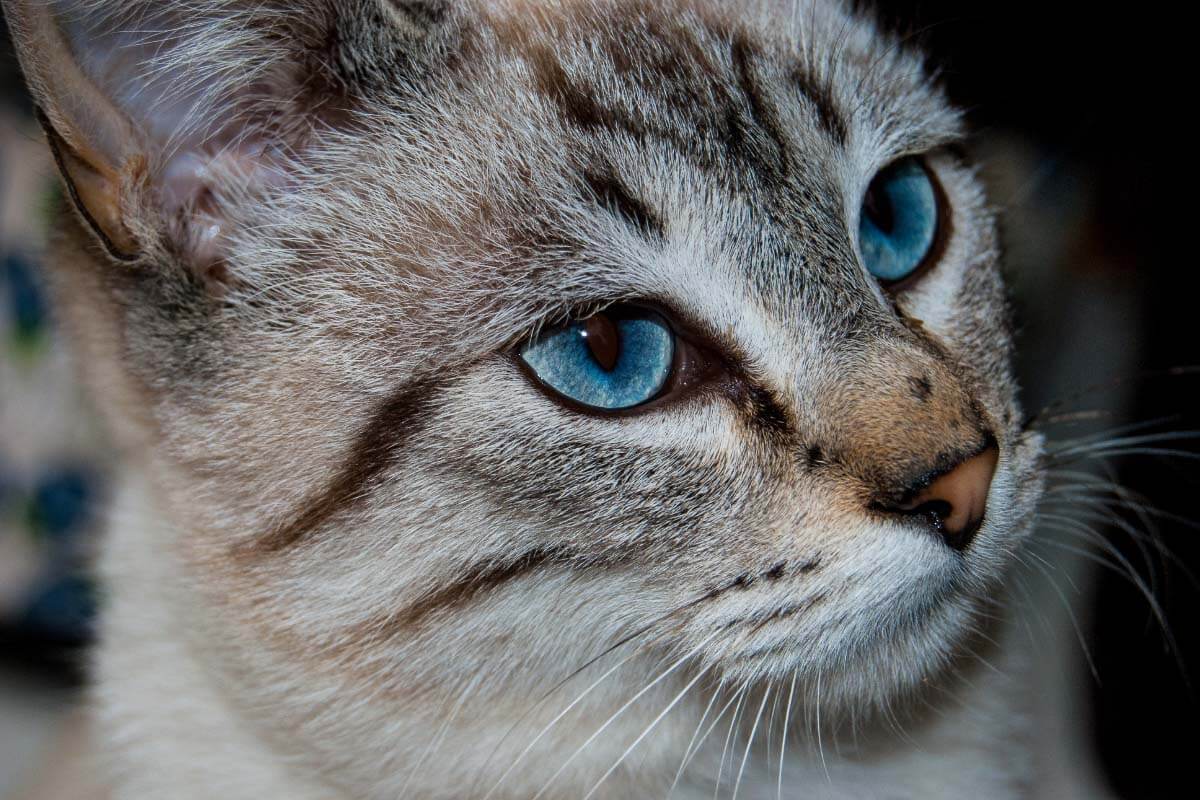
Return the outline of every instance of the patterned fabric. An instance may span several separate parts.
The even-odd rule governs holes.
[[[48,646],[86,642],[94,609],[94,592],[83,571],[97,527],[97,507],[103,491],[107,454],[93,415],[83,401],[72,367],[54,325],[41,258],[45,221],[60,189],[35,125],[28,119],[0,109],[0,627],[7,635]]]

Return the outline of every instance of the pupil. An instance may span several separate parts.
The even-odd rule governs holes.
[[[620,336],[616,326],[608,315],[598,314],[585,321],[582,334],[586,341],[591,355],[598,365],[606,372],[611,372],[616,366],[620,353]]]
[[[870,185],[864,199],[863,212],[872,223],[882,232],[889,235],[894,232],[895,220],[894,209],[890,199],[885,192],[880,191],[877,185],[878,179]]]

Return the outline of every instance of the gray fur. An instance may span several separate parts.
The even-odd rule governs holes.
[[[75,216],[64,212],[58,236],[59,287],[85,372],[127,452],[129,476],[104,563],[114,591],[98,667],[98,723],[107,731],[117,797],[478,797],[583,796],[685,685],[693,688],[598,790],[606,797],[665,796],[709,698],[742,690],[743,744],[765,693],[790,709],[788,797],[1017,796],[1028,776],[1019,679],[981,674],[975,657],[995,658],[1019,674],[1020,652],[989,653],[988,635],[1006,635],[1004,585],[1040,492],[1039,439],[1022,432],[992,216],[971,168],[954,154],[964,129],[913,50],[832,2],[719,2],[703,0],[187,2],[49,2],[90,77],[131,121],[150,166],[122,205],[140,250],[133,265],[110,260]],[[728,381],[639,415],[604,420],[568,411],[534,388],[515,364],[513,348],[572,313],[628,299],[657,302],[721,359]],[[908,154],[923,154],[947,194],[952,232],[941,260],[919,284],[892,297],[859,264],[854,236],[862,193],[877,170]],[[868,501],[946,454],[974,447],[990,431],[1003,449],[986,526],[967,553],[953,553],[928,534],[870,512]],[[678,794],[704,797],[737,773],[742,797],[775,796],[780,712],[773,739],[726,760],[720,744],[730,717],[695,752]],[[669,663],[685,660],[594,740],[592,734]],[[32,81],[53,125],[65,115],[49,79]],[[569,702],[626,656],[630,658],[580,703]],[[174,183],[165,177],[179,163],[208,165]],[[887,722],[898,717],[920,744],[909,747]],[[37,3],[6,2],[11,16]]]

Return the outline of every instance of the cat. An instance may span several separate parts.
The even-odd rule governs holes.
[[[912,45],[834,0],[192,0],[3,0],[20,58],[69,196],[52,242],[56,294],[86,382],[110,425],[123,467],[99,568],[108,589],[94,673],[93,748],[107,798],[318,798],[801,797],[806,798],[1027,797],[1039,791],[1038,711],[1031,640],[1015,633],[1011,588],[1044,482],[1042,436],[1023,425],[993,213],[964,150],[965,125]]]

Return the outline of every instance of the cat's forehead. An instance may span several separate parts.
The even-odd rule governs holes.
[[[591,124],[604,125],[604,99],[623,94],[627,103],[640,101],[647,119],[662,115],[697,124],[697,135],[717,129],[722,123],[712,115],[726,113],[740,91],[762,103],[792,100],[807,107],[804,121],[846,147],[857,133],[857,147],[920,147],[961,133],[957,115],[951,111],[911,41],[886,34],[868,17],[854,14],[838,0],[555,0],[487,0],[477,22],[490,31],[503,51],[523,57],[534,67],[539,89],[581,103],[569,112]],[[595,103],[589,104],[571,84],[572,79],[586,79]]]
[[[569,0],[553,3],[493,0],[465,24],[433,86],[406,97],[402,116],[391,110],[367,115],[377,133],[332,151],[335,156],[370,145],[372,154],[331,165],[333,192],[306,196],[316,207],[296,218],[339,217],[326,238],[381,265],[380,284],[398,271],[435,274],[424,286],[441,301],[425,305],[423,312],[488,321],[493,342],[528,332],[531,320],[625,298],[664,298],[706,320],[730,320],[754,310],[785,325],[820,312],[822,326],[853,327],[873,302],[870,283],[857,263],[850,229],[856,205],[872,175],[890,161],[957,138],[960,120],[930,83],[919,58],[834,2],[720,3],[701,0]],[[364,280],[366,258],[351,264],[356,283]],[[469,297],[469,312],[453,304]]]
[[[534,141],[544,149],[525,184],[512,187],[543,199],[547,218],[574,204],[582,187],[584,216],[595,210],[594,199],[627,219],[652,245],[670,242],[715,250],[747,267],[761,290],[795,282],[795,277],[749,267],[822,261],[835,267],[854,260],[848,225],[871,175],[901,155],[926,151],[960,136],[959,119],[930,80],[920,58],[835,2],[711,2],[707,0],[565,0],[556,3],[496,2],[483,20],[486,60],[495,75],[474,76],[487,98],[500,97],[497,131],[517,138],[516,151]],[[585,219],[550,222],[559,231],[590,227]],[[494,84],[506,84],[515,95],[508,109]],[[551,189],[556,184],[574,187],[560,196]]]

